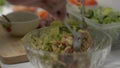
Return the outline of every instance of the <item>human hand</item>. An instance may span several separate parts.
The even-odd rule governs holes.
[[[17,5],[22,5],[35,7],[39,7],[45,9],[47,11],[57,19],[62,20],[60,21],[64,21],[66,13],[66,0],[6,0],[12,4]]]

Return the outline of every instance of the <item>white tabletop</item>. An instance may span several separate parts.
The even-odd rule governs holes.
[[[120,49],[117,49],[113,50],[107,58],[105,63],[103,67],[104,68],[120,68]],[[30,62],[27,62],[23,63],[15,64],[11,65],[1,64],[2,66],[2,68],[35,68]]]

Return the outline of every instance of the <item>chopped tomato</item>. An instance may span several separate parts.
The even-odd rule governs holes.
[[[69,2],[78,6],[81,6],[81,3],[76,0],[69,0]]]
[[[97,4],[96,0],[85,0],[85,5],[87,6],[96,5]]]
[[[39,14],[41,18],[42,19],[46,19],[48,15],[48,12],[46,11],[41,11]]]
[[[95,4],[97,4],[96,0],[85,0],[85,6],[97,5]],[[82,3],[77,1],[78,0],[69,0],[69,2],[78,6],[81,6]]]

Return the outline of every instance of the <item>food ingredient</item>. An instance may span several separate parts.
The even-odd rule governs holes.
[[[42,35],[38,38],[37,39],[33,38],[31,39],[37,40],[32,44],[34,44],[33,46],[37,49],[41,50],[46,51],[57,53],[72,53],[74,52],[73,47],[73,37],[72,35],[67,28],[63,24],[59,22],[59,23],[56,21],[55,21],[50,25],[52,26],[41,28],[41,34],[39,35]],[[86,30],[78,29],[81,28],[75,25],[71,25],[71,28],[76,31],[81,33],[82,35],[82,44],[80,49],[79,52],[86,52],[91,45],[91,37],[88,31]],[[44,32],[42,31],[43,29],[44,31]]]
[[[0,0],[0,6],[3,5],[4,5],[5,1],[4,0]]]
[[[89,19],[97,23],[102,24],[106,24],[115,23],[119,23],[120,21],[120,12],[114,11],[112,8],[108,7],[99,7],[95,9],[87,9],[86,7],[85,12],[85,16]],[[81,8],[80,9],[81,11]]]
[[[69,2],[78,6],[81,6],[81,2],[79,2],[76,0],[69,0]]]
[[[40,18],[44,20],[45,19],[47,18],[48,14],[48,12],[46,11],[40,11],[39,14]]]
[[[97,1],[95,0],[85,0],[85,6],[88,6],[97,5]],[[80,6],[82,5],[81,1],[80,3],[79,0],[69,0],[69,2],[75,5]]]

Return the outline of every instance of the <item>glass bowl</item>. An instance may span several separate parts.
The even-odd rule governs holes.
[[[105,60],[111,49],[112,40],[110,36],[106,33],[105,32],[98,29],[95,28],[97,27],[93,27],[89,25],[88,26],[88,31],[90,34],[92,39],[92,43],[90,48],[85,52],[70,53],[66,53],[62,54],[63,53],[57,53],[57,54],[55,53],[42,50],[40,50],[34,47],[35,46],[43,46],[38,44],[37,45],[38,41],[40,44],[40,42],[39,38],[42,37],[43,39],[47,37],[47,35],[48,35],[52,32],[57,31],[55,30],[52,31],[50,30],[52,26],[46,27],[36,30],[33,31],[24,36],[24,38],[22,40],[25,47],[28,58],[31,62],[36,68],[101,68],[103,65]],[[77,22],[72,22],[74,26],[74,24]],[[40,40],[45,41],[47,40],[43,40],[42,39]]]
[[[119,9],[120,3],[119,5],[120,1],[120,0],[114,0],[116,1],[110,0],[96,0],[100,6],[104,6],[107,7],[105,6],[110,7],[117,11],[120,11],[120,7]],[[108,2],[110,3],[107,3]]]
[[[97,23],[97,22],[85,17],[85,22],[90,25],[94,27],[95,25],[96,27],[96,28],[104,31],[109,34],[112,38],[113,39],[112,44],[113,45],[112,48],[115,49],[119,47],[120,49],[119,43],[120,45],[120,22],[114,22],[107,24],[101,24]],[[67,6],[67,13],[71,15],[70,17],[72,18],[76,18],[74,17],[79,18],[76,20],[82,20],[82,17],[80,16],[82,16],[80,12],[81,12],[78,6],[74,5],[68,3]],[[91,9],[95,9],[100,7],[100,6],[104,7],[108,7],[113,8],[111,6],[101,5],[103,4],[102,1],[100,2],[98,2],[98,6],[95,7],[97,8],[89,8]],[[115,8],[114,11],[116,12]],[[99,1],[101,0],[96,0]],[[88,8],[87,6],[86,8]]]

